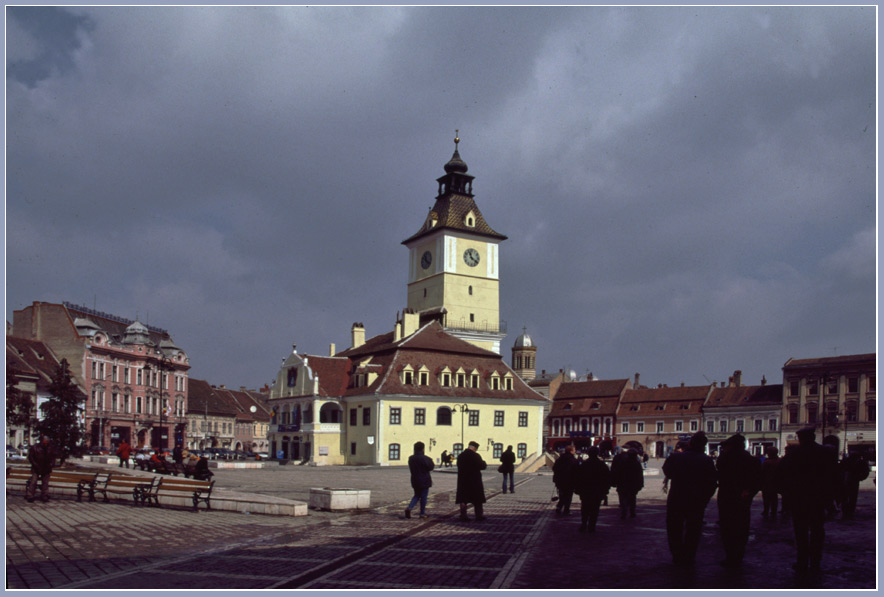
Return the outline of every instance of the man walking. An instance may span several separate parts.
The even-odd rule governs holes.
[[[420,518],[424,519],[428,518],[426,514],[426,507],[429,489],[432,485],[432,481],[430,473],[434,468],[434,462],[424,453],[425,447],[423,442],[418,441],[414,445],[414,451],[413,455],[409,457],[408,463],[411,479],[411,484],[414,491],[414,495],[409,505],[405,510],[405,518],[411,518],[411,510],[420,502]]]
[[[752,499],[761,487],[761,464],[759,460],[748,453],[745,448],[745,438],[740,434],[735,434],[721,443],[721,454],[717,461],[718,477],[718,506],[721,536],[726,556],[720,565],[730,568],[738,568],[743,559],[749,536]]]
[[[460,521],[469,521],[467,514],[468,504],[473,504],[474,508],[476,521],[482,521],[486,519],[483,513],[483,505],[486,501],[482,476],[482,472],[488,466],[478,453],[479,444],[472,440],[467,447],[457,458],[457,476],[456,501],[460,506]]]
[[[619,454],[612,462],[611,472],[613,485],[617,488],[621,516],[621,520],[626,519],[628,513],[631,519],[636,517],[636,506],[637,494],[644,486],[644,475],[642,466],[636,449],[630,448],[627,452]]]
[[[514,473],[516,456],[513,451],[513,448],[510,444],[500,458],[501,464],[498,471],[502,473],[503,478],[502,493],[507,494],[507,478],[509,478],[509,489],[510,493],[514,493]]]
[[[601,503],[611,487],[611,475],[607,466],[599,457],[599,449],[595,447],[590,447],[587,452],[588,458],[577,466],[575,488],[575,492],[581,497],[581,524],[578,532],[595,532],[598,517]]]
[[[575,476],[578,463],[575,456],[575,447],[569,444],[565,449],[564,453],[558,458],[553,466],[553,481],[558,491],[559,497],[556,507],[556,513],[560,515],[566,515],[570,514],[570,508],[573,497]]]
[[[778,471],[784,498],[784,502],[788,503],[792,518],[797,550],[797,560],[793,567],[797,572],[820,569],[823,545],[825,537],[824,524],[827,506],[833,502],[836,483],[836,470],[824,447],[815,442],[815,427],[807,427],[797,432],[799,444],[788,451],[778,465]]]
[[[761,489],[763,501],[763,518],[775,520],[777,516],[778,504],[778,486],[777,481],[778,477],[777,468],[780,460],[778,456],[778,449],[775,447],[768,447],[765,451],[766,457],[761,465],[762,473],[762,485]]]
[[[693,565],[701,534],[704,511],[717,486],[717,476],[714,461],[703,452],[708,440],[701,430],[692,436],[687,448],[683,453],[675,452],[668,457],[662,467],[663,473],[670,481],[667,501],[666,522],[669,547],[673,557],[673,563],[680,566]]]
[[[46,502],[50,500],[49,491],[49,482],[51,473],[55,458],[55,451],[49,440],[48,436],[42,435],[40,441],[29,449],[28,456],[28,460],[31,466],[31,475],[26,488],[26,500],[30,503],[35,502],[36,491],[38,480],[41,482],[41,501]]]

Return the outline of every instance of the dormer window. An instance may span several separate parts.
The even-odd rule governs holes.
[[[656,411],[663,411],[665,407],[665,405],[657,405],[655,408]]]
[[[634,405],[630,407],[630,411],[636,412],[639,411],[639,405]]]
[[[490,380],[491,390],[500,390],[500,378],[499,374],[495,371],[491,376]]]
[[[599,410],[601,405],[600,404],[599,402],[593,402],[591,406],[591,409],[595,410]]]
[[[504,378],[504,389],[509,390],[509,391],[513,390],[513,378],[511,373],[507,373],[505,377]]]
[[[471,209],[464,217],[464,221],[466,226],[471,227],[475,227],[476,223],[476,217],[475,213]]]
[[[414,382],[414,373],[413,369],[410,365],[406,365],[402,371],[401,379],[403,384],[408,385],[412,385]]]
[[[569,411],[572,410],[572,406],[574,406],[570,403],[566,404],[563,410]]]

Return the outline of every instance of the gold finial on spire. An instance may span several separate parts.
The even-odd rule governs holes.
[[[457,146],[460,140],[458,135],[459,133],[459,129],[456,129],[456,135],[454,140],[457,150]]]

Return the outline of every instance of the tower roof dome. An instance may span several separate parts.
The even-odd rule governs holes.
[[[535,346],[532,339],[525,329],[523,329],[523,333],[516,338],[513,348],[522,348],[533,347]]]
[[[146,344],[150,342],[149,330],[145,325],[136,320],[126,328],[123,342],[127,344]]]

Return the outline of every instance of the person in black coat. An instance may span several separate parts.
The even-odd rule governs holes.
[[[29,503],[35,501],[37,487],[38,481],[40,484],[41,501],[46,502],[50,500],[49,491],[49,483],[50,477],[55,461],[57,454],[47,435],[43,435],[40,441],[29,448],[27,457],[31,467],[31,476],[26,486],[26,499]]]
[[[553,467],[553,481],[559,493],[559,499],[556,506],[556,513],[562,515],[569,515],[573,496],[576,470],[578,465],[575,455],[575,448],[572,444],[565,448],[564,453],[557,459]]]
[[[778,449],[775,447],[768,447],[765,451],[766,457],[761,465],[762,473],[762,485],[761,489],[763,500],[763,511],[762,515],[765,519],[769,518],[775,520],[777,516],[778,502],[777,469],[780,459],[778,455]]]
[[[420,503],[420,518],[427,518],[426,511],[426,507],[429,489],[432,485],[432,479],[430,473],[434,468],[434,464],[432,460],[424,454],[425,444],[419,441],[414,444],[414,454],[409,457],[408,463],[411,479],[411,484],[414,491],[414,494],[409,505],[405,510],[405,518],[411,518],[411,511],[419,501]]]
[[[842,514],[843,518],[852,518],[855,513],[860,483],[868,477],[870,472],[868,458],[863,454],[854,452],[841,462],[842,476],[844,480],[844,499],[842,505]]]
[[[608,493],[611,486],[611,474],[607,466],[599,457],[599,449],[595,447],[590,447],[587,452],[588,458],[577,466],[575,478],[575,492],[581,497],[581,524],[578,532],[594,532],[598,518],[601,502]]]
[[[712,458],[704,454],[707,438],[701,430],[692,436],[687,449],[683,452],[675,452],[668,457],[662,467],[664,475],[670,480],[667,501],[666,522],[669,547],[676,565],[693,565],[702,530],[704,511],[717,486],[717,472]]]
[[[481,521],[487,519],[483,514],[483,505],[486,501],[482,476],[482,472],[488,466],[478,453],[479,443],[471,441],[466,449],[457,457],[457,476],[456,501],[460,506],[460,521],[469,521],[467,514],[468,504],[473,504],[474,508],[476,521]]]
[[[514,493],[514,473],[516,456],[513,451],[511,444],[501,456],[500,459],[501,464],[498,470],[502,473],[503,477],[502,493],[507,494],[507,478],[509,478],[509,489],[510,493]]]
[[[815,427],[807,427],[797,432],[799,444],[788,451],[777,467],[784,498],[784,503],[788,503],[792,518],[797,550],[797,559],[792,568],[799,572],[805,572],[809,567],[816,570],[820,568],[825,535],[824,526],[827,506],[833,502],[836,485],[837,472],[826,449],[815,441]]]
[[[637,493],[644,487],[644,477],[643,468],[637,450],[631,447],[627,452],[623,452],[613,459],[611,469],[612,485],[616,487],[619,499],[621,519],[625,519],[628,513],[631,519],[636,517],[636,503]]]
[[[721,536],[726,556],[721,565],[728,567],[738,567],[742,562],[749,536],[752,500],[761,488],[762,478],[761,462],[745,450],[745,438],[740,434],[735,434],[721,443],[721,453],[716,463],[718,472],[718,506]]]

